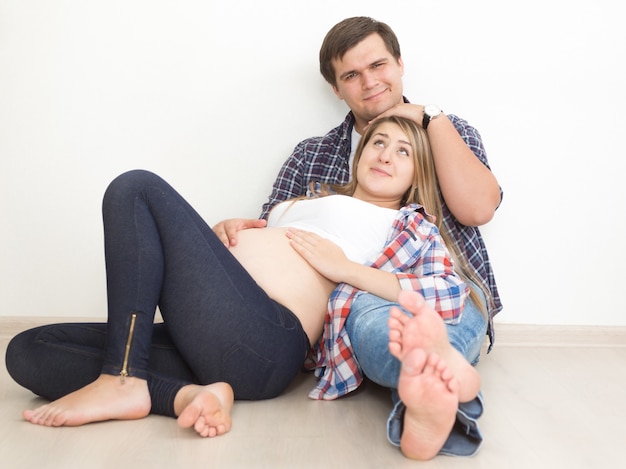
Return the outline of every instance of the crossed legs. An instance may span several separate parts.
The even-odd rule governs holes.
[[[424,300],[420,295],[414,292],[402,291],[399,296],[399,304],[414,316],[410,317],[395,307],[391,309],[389,323],[389,350],[402,364],[398,384],[398,393],[406,408],[403,431],[400,443],[401,451],[409,458],[423,460],[431,459],[438,454],[449,436],[455,421],[459,402],[469,402],[477,396],[480,389],[480,376],[467,360],[449,342],[446,327],[441,318]]]
[[[286,313],[271,301],[221,243],[210,228],[179,194],[159,177],[145,171],[131,171],[115,179],[108,188],[103,201],[107,278],[108,322],[101,373],[89,384],[82,383],[49,404],[22,414],[27,421],[46,426],[72,426],[112,419],[135,419],[145,417],[155,407],[169,415],[176,415],[182,427],[194,427],[202,436],[214,436],[230,429],[230,410],[235,392],[241,398],[266,398],[275,396],[300,368],[303,338],[299,328],[288,329],[272,319]],[[157,378],[150,371],[150,357],[154,312],[158,303],[177,351],[192,372],[194,378],[182,381],[169,374],[165,374],[169,382],[155,387],[162,393],[152,393]],[[249,373],[240,366],[242,362],[255,369]],[[247,356],[254,355],[262,363],[258,366]],[[272,362],[266,359],[276,355],[284,359]],[[275,364],[283,373],[276,372],[268,363]],[[257,336],[248,333],[250,329],[258,332]]]

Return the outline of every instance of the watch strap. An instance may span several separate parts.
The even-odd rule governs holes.
[[[423,115],[422,127],[425,131],[426,130],[431,119],[429,115],[424,110]]]

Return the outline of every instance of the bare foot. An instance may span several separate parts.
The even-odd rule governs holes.
[[[427,355],[422,349],[416,348],[406,354],[403,361],[399,381],[398,393],[406,408],[403,431],[400,444],[403,454],[408,458],[420,460],[429,460],[437,455],[447,439],[455,422],[458,403],[458,383],[444,361],[434,352]]]
[[[184,386],[176,395],[174,404],[175,412],[178,416],[178,423],[180,427],[185,428],[193,427],[198,434],[203,437],[213,437],[221,435],[229,431],[231,427],[231,420],[230,411],[233,404],[234,396],[232,388],[228,383],[218,382],[206,386],[194,385]]]
[[[416,292],[402,290],[399,295],[398,300],[401,306],[411,313],[413,317],[408,316],[398,308],[391,308],[390,313],[389,326],[390,330],[389,334],[390,340],[389,345],[390,353],[403,362],[406,355],[416,348],[422,349],[428,354],[435,352],[443,359],[459,384],[459,402],[468,402],[474,399],[480,390],[481,381],[480,376],[473,366],[450,344],[445,324],[437,312],[425,302],[424,298]]]
[[[127,377],[122,385],[121,377],[103,374],[95,381],[88,385],[57,400],[33,410],[24,410],[23,415],[24,419],[34,424],[49,426],[77,426],[92,422],[108,420],[140,419],[148,415],[151,407],[151,402],[146,381],[138,378]]]

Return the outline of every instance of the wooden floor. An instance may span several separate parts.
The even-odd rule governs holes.
[[[498,329],[498,342],[493,352],[483,358],[478,368],[483,377],[483,391],[487,405],[480,424],[486,440],[477,456],[470,458],[438,457],[426,464],[407,460],[386,441],[385,423],[390,407],[388,392],[370,384],[353,395],[335,402],[316,402],[305,397],[315,382],[311,375],[302,375],[283,396],[269,401],[236,403],[233,413],[234,424],[231,433],[215,439],[200,439],[192,431],[179,429],[173,419],[156,416],[137,421],[97,423],[75,428],[44,428],[21,421],[20,411],[43,402],[10,380],[4,366],[0,368],[0,468],[135,468],[320,468],[329,467],[380,468],[530,468],[592,468],[597,469],[625,467],[623,446],[626,442],[626,328],[559,328],[500,325]],[[0,348],[3,356],[9,338],[17,331],[42,322],[0,318]]]

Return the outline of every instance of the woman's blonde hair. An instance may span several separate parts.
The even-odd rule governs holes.
[[[481,281],[451,234],[443,219],[443,203],[438,181],[433,157],[426,131],[411,120],[395,116],[390,116],[376,120],[366,129],[356,150],[353,165],[353,177],[349,183],[342,185],[331,185],[323,184],[319,195],[326,195],[335,193],[352,196],[358,184],[357,169],[363,150],[377,130],[384,123],[391,123],[397,125],[407,137],[411,146],[414,159],[414,175],[412,185],[405,193],[400,206],[415,203],[421,205],[430,217],[430,221],[436,225],[451,256],[457,273],[465,282],[470,282],[479,287],[487,299],[488,297]],[[486,311],[476,291],[470,287],[470,297],[478,308],[486,315]]]

